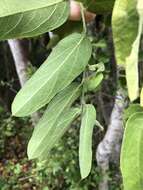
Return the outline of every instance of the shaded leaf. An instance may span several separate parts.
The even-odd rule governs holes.
[[[25,116],[30,114],[34,112],[42,107],[46,104],[60,91],[70,84],[85,68],[91,55],[91,51],[92,49],[91,44],[88,38],[82,34],[72,34],[64,39],[56,46],[51,54],[45,62],[32,77],[26,84],[23,88],[17,95],[12,105],[12,111],[13,115],[18,116]]]
[[[67,20],[69,13],[69,5],[67,2],[55,1],[52,2],[51,0],[46,2],[47,1],[40,2],[42,1],[37,1],[33,7],[34,8],[30,8],[30,7],[32,3],[32,6],[35,1],[30,0],[30,2],[26,3],[17,2],[17,0],[16,0],[12,3],[11,10],[9,7],[9,12],[6,13],[11,15],[7,16],[3,16],[3,14],[0,18],[0,23],[1,27],[0,28],[0,39],[3,40],[3,39],[18,38],[31,37],[39,35],[51,30],[52,30],[60,26]],[[14,14],[14,10],[15,11],[19,12]],[[30,10],[26,11],[29,7]],[[55,3],[58,2],[60,3]],[[17,9],[16,7],[17,4]],[[41,6],[44,5],[46,6]],[[35,8],[38,7],[37,9]]]
[[[89,0],[91,1],[87,0],[77,0],[81,2],[82,2],[87,9],[98,14],[109,13],[113,12],[112,11],[115,0]]]
[[[85,91],[89,92],[87,91],[93,91],[97,90],[97,89],[100,85],[103,79],[103,74],[101,73],[97,73],[99,74],[94,74],[88,78],[85,82],[84,87],[85,85]]]
[[[69,111],[69,108],[74,101],[80,96],[80,90],[81,90],[79,85],[73,83],[65,89],[55,97],[53,99],[48,106],[47,110],[46,111],[34,130],[33,134],[30,140],[28,147],[28,157],[31,159],[36,158],[47,155],[50,150],[65,132],[68,126],[75,117],[79,111],[78,109],[70,109]]]
[[[96,111],[93,105],[88,104],[84,106],[83,111],[81,126],[80,133],[79,153],[79,159],[80,171],[82,179],[86,178],[89,174],[91,169],[92,161],[92,140],[93,128],[95,124],[96,118]]]
[[[127,121],[124,135],[122,148],[121,155],[121,169],[123,178],[124,190],[142,190],[143,188],[143,153],[142,149],[143,145],[143,112],[141,113],[136,113],[131,116],[128,121]]]

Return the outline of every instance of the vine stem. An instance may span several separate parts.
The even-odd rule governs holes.
[[[81,101],[82,110],[83,112],[83,107],[85,104],[85,94],[84,96],[85,92],[84,87],[84,83],[86,75],[86,71],[83,72],[82,83],[82,88]]]
[[[82,114],[83,112],[83,107],[86,103],[85,104],[85,99],[84,92],[85,94],[84,90],[85,92],[84,87],[84,83],[86,76],[86,69],[83,73],[82,82],[83,86],[82,89],[81,102]],[[87,32],[87,30],[85,18],[84,7],[82,3],[80,3],[80,9],[81,7],[80,11],[81,9],[81,14],[83,26],[83,33],[86,34]]]
[[[85,11],[83,10],[85,10],[83,5],[84,4],[80,3],[81,10],[81,14],[83,26],[83,31],[86,35],[87,31],[87,28],[85,18]]]

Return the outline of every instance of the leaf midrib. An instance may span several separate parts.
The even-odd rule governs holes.
[[[86,127],[84,126],[87,126],[88,117],[88,113],[89,111],[86,107],[85,120],[85,124],[83,126],[83,139],[84,141],[81,142],[84,142],[82,146],[82,148],[87,146],[85,146],[85,140],[84,139],[86,139],[86,135],[85,130],[86,132]],[[82,154],[81,155],[81,160],[82,164],[84,160],[83,157],[84,159],[84,154]],[[84,152],[82,149],[82,153]]]
[[[69,120],[71,119],[69,118],[64,120],[55,127],[57,128],[62,124],[68,121]],[[78,111],[75,111],[75,113],[73,113],[73,119],[78,113]],[[44,152],[47,147],[45,146],[44,150],[39,153],[40,156],[43,152]],[[50,141],[49,145],[47,146],[50,147],[53,142],[54,141]],[[64,131],[62,129],[62,133],[65,132],[66,130],[65,128]],[[61,134],[60,132],[60,136],[61,138]],[[57,137],[57,135],[54,136]],[[53,132],[54,132],[54,131],[53,130]]]

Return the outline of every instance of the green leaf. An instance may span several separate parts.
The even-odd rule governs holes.
[[[92,161],[92,140],[93,128],[95,124],[96,118],[96,111],[93,105],[88,104],[83,107],[83,112],[81,125],[80,134],[79,152],[79,159],[80,171],[82,179],[86,178],[89,174],[91,169]]]
[[[33,134],[30,140],[28,147],[28,157],[31,159],[42,157],[48,154],[50,150],[61,137],[64,134],[72,120],[73,120],[79,111],[78,109],[70,109],[69,111],[69,108],[74,101],[80,96],[81,90],[79,85],[73,83],[61,92],[55,97],[53,99],[48,106],[48,107],[46,111],[34,130]]]
[[[49,151],[55,146],[65,133],[69,128],[72,122],[80,115],[81,111],[81,109],[77,108],[71,108],[66,110],[65,109],[65,113],[64,111],[62,116],[61,114],[61,118],[60,116],[59,119],[58,123],[54,126],[56,128],[53,128],[53,129],[49,131],[49,135],[46,137],[50,140],[47,141],[50,142],[46,145],[46,149],[45,152],[43,152],[39,158],[39,160],[43,161],[47,159]]]
[[[129,57],[126,58],[126,74],[127,84],[129,96],[131,101],[135,100],[138,97],[139,93],[139,74],[138,67],[139,51],[140,43],[143,27],[143,9],[140,4],[140,2],[142,1],[138,0],[137,9],[139,15],[139,19],[138,34],[132,46],[132,49],[130,54]]]
[[[140,99],[140,104],[142,108],[143,106],[143,87],[141,90]]]
[[[112,20],[112,25],[115,49],[115,52],[117,63],[122,66],[125,66],[126,58],[130,55],[132,47],[132,45],[134,42],[137,36],[138,30],[138,14],[136,8],[137,4],[137,0],[131,0],[133,1],[127,0],[116,0],[115,3],[113,11]]]
[[[84,87],[85,87],[85,91],[89,92],[87,91],[93,91],[97,90],[97,89],[100,85],[103,79],[103,74],[101,73],[96,74],[98,73],[94,74],[88,78],[85,82]]]
[[[19,13],[23,13],[28,11],[35,10],[48,7],[52,5],[56,4],[60,2],[63,2],[63,0],[42,0],[38,1],[32,0],[28,0],[28,3],[24,2],[26,1],[12,0],[1,0],[0,3],[0,8],[1,6],[0,13],[0,17],[1,17],[17,14]]]
[[[30,0],[30,2],[26,3],[19,3],[15,0],[12,4],[11,8],[10,7],[5,9],[9,9],[6,16],[5,14],[0,12],[1,17],[0,18],[0,26],[1,24],[0,31],[0,40],[14,38],[18,38],[31,37],[39,35],[51,30],[52,30],[60,26],[67,20],[69,13],[69,3],[60,1],[55,1],[53,2],[50,0],[47,1],[47,5],[45,0],[36,2],[32,9],[30,6],[33,7],[32,6],[35,1]],[[55,3],[58,2],[60,3]],[[46,6],[41,6],[44,5]]]
[[[88,0],[77,0],[81,2],[82,2],[87,9],[98,14],[109,13],[113,12],[112,11],[115,0],[90,0],[92,1]]]
[[[64,39],[56,46],[51,54],[45,62],[39,69],[26,84],[23,88],[17,95],[12,105],[12,111],[13,115],[18,116],[25,116],[30,114],[34,112],[42,107],[46,104],[49,103],[52,98],[59,92],[71,83],[85,68],[91,55],[91,51],[92,49],[91,44],[88,38],[82,34],[72,34]]]
[[[124,190],[142,190],[143,188],[143,149],[142,151],[143,143],[143,112],[141,113],[136,113],[131,116],[128,121],[127,121],[124,135],[122,148],[121,155],[121,168],[123,179],[124,186]]]
[[[140,5],[138,5],[139,1],[134,0],[131,2],[128,0],[117,0],[115,4],[115,6],[113,16],[113,30],[116,53],[116,56],[118,64],[123,64],[125,67],[126,71],[126,75],[128,91],[130,100],[133,101],[138,97],[139,93],[139,88],[138,59],[139,49],[142,31],[143,22],[143,18],[142,11],[140,11]],[[139,23],[138,21],[138,17],[136,16],[139,16]]]
[[[124,121],[127,121],[130,117],[132,115],[137,112],[143,112],[143,108],[139,105],[141,104],[130,104],[128,108],[126,109],[125,109],[123,117],[124,117]]]

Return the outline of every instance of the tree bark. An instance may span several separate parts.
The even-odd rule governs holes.
[[[9,40],[8,39],[8,43],[14,60],[14,62],[16,69],[17,73],[21,86],[22,87],[23,87],[28,78],[27,77],[27,69],[28,65],[30,62],[28,59],[26,51],[23,45],[23,40],[13,39]],[[40,116],[41,115],[37,112],[33,114],[32,114],[31,118],[32,120],[32,124],[35,126],[39,120]]]
[[[126,105],[125,104],[125,96],[122,90],[120,89],[119,89],[116,94],[114,106],[111,114],[110,121],[107,131],[103,139],[99,145],[98,146],[96,154],[97,163],[99,167],[101,170],[102,179],[100,183],[99,184],[99,190],[107,190],[109,189],[108,184],[108,177],[109,163],[111,160],[116,151],[116,155],[119,159],[121,140],[122,142],[123,130],[123,118],[122,120],[123,111]],[[117,149],[118,146],[118,151]]]
[[[22,88],[23,86],[27,80],[27,76],[26,75],[27,71],[27,67],[29,63],[29,61],[26,55],[25,51],[23,47],[22,40],[12,39],[14,40],[8,40],[8,43],[13,57],[17,73],[21,86]]]

